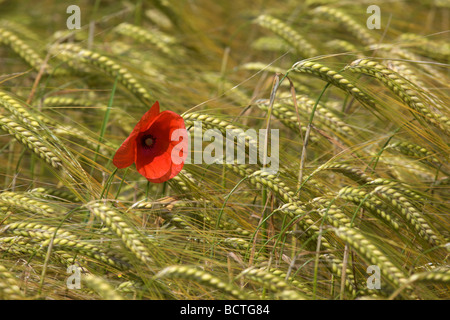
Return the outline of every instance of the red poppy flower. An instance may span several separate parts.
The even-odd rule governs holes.
[[[151,182],[160,183],[169,180],[178,174],[183,167],[187,155],[186,151],[188,146],[187,135],[183,118],[177,114],[171,111],[164,111],[160,113],[158,100],[142,117],[126,140],[122,144],[114,156],[113,161],[114,165],[118,168],[124,168],[136,163],[137,171]],[[176,139],[182,138],[182,140],[173,141],[174,137]]]

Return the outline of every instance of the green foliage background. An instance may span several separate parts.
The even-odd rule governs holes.
[[[79,1],[82,29],[71,31],[66,27],[68,1],[44,1],[31,7],[28,1],[0,1],[0,299],[445,299],[449,299],[449,131],[449,4],[445,1],[280,1]],[[133,167],[115,172],[111,157],[139,119],[157,99],[163,109],[181,113],[189,129],[197,119],[202,121],[204,129],[237,130],[246,138],[245,129],[280,129],[280,171],[275,175],[264,173],[259,165],[186,164],[180,175],[164,184],[149,184]],[[381,29],[367,29],[368,5],[377,4],[381,10]],[[81,289],[67,289],[70,265],[81,269]],[[367,288],[370,265],[380,269],[381,289]],[[247,139],[247,147],[259,142]]]

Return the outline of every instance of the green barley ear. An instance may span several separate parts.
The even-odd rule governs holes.
[[[5,266],[0,265],[0,300],[21,300],[25,297],[21,290],[16,277],[13,273],[9,272]]]
[[[207,72],[203,72],[202,77],[206,82],[210,83],[219,87],[219,93],[223,93],[227,97],[231,98],[235,102],[241,105],[247,105],[251,98],[242,90],[237,86],[223,78],[223,76],[217,73]]]
[[[423,272],[419,273],[416,273],[409,277],[406,283],[404,283],[402,287],[398,288],[390,297],[391,300],[398,296],[404,289],[412,286],[416,287],[419,285],[415,283],[423,283],[426,285],[435,284],[448,285],[450,282],[450,268],[446,267],[438,267],[428,271]]]
[[[51,67],[45,64],[43,59],[27,44],[23,41],[16,35],[12,32],[4,28],[0,27],[0,43],[9,46],[16,53],[35,70],[38,71],[40,70],[42,66],[45,66],[45,73],[51,73]]]
[[[300,128],[299,127],[297,114],[296,114],[295,110],[291,110],[292,108],[287,107],[280,103],[273,103],[272,113],[283,125],[297,133],[299,133]],[[269,107],[269,100],[256,101],[256,106],[263,111],[267,112]],[[312,142],[317,142],[318,138],[315,133],[311,133],[310,140]],[[302,133],[305,134],[306,130],[307,130],[306,126],[301,126]]]
[[[423,57],[416,54],[406,49],[395,47],[394,46],[391,50],[385,53],[381,51],[383,55],[387,58],[392,57],[391,54],[405,60],[410,60],[411,62],[422,61]],[[420,69],[433,76],[433,81],[445,82],[446,76],[440,71],[438,67],[433,66],[433,64],[429,63],[415,63],[414,66]],[[416,78],[417,73],[412,73],[408,72],[405,78],[409,80],[408,76],[412,79],[410,80],[423,90],[427,90],[426,86],[421,87],[421,81]],[[396,61],[397,64],[402,61]]]
[[[348,187],[343,187],[339,192],[339,198],[350,201],[356,204],[361,206],[366,209],[370,212],[376,217],[384,221],[388,224],[395,230],[399,230],[401,225],[399,221],[392,214],[388,207],[373,194],[367,193],[363,190],[358,188]]]
[[[296,72],[305,73],[310,74],[332,84],[347,93],[348,93],[363,104],[373,107],[375,106],[375,102],[366,94],[354,85],[353,83],[337,72],[319,63],[311,61],[299,61],[292,66],[292,70]]]
[[[386,60],[386,66],[396,72],[402,77],[409,82],[414,84],[416,86],[422,88],[425,92],[426,88],[426,84],[417,77],[417,71],[412,69],[411,69],[409,65],[401,61],[393,60]],[[397,57],[396,50],[391,50],[391,51],[384,53],[383,50],[381,54],[387,58],[390,56]],[[409,59],[417,61],[419,60],[416,56],[416,59]]]
[[[358,50],[356,46],[352,43],[348,42],[349,41],[334,39],[336,40],[332,40],[325,43],[326,46],[332,49],[338,50],[342,52],[357,52]]]
[[[56,207],[49,206],[46,202],[33,198],[31,194],[24,193],[10,192],[2,192],[0,195],[0,204],[6,205],[13,208],[44,216],[54,216],[61,213],[56,211],[55,212]]]
[[[353,129],[337,117],[336,112],[324,104],[319,103],[316,107],[315,114],[315,118],[319,123],[320,128],[327,129],[332,129],[331,132],[338,132],[345,136],[353,136],[354,132]],[[274,103],[272,111],[274,115],[278,118],[290,128],[295,128],[298,133],[298,120],[293,100],[291,96],[283,95],[280,94],[280,100],[278,103]],[[315,101],[311,99],[306,95],[298,95],[296,99],[299,111],[310,114],[315,104]],[[259,108],[266,111],[268,109],[269,101],[267,100],[259,100],[256,104]],[[306,131],[306,127],[302,125],[302,130]]]
[[[81,278],[88,288],[94,291],[105,300],[123,300],[123,297],[114,289],[112,285],[108,283],[105,279],[91,274],[87,274],[82,276]]]
[[[351,246],[356,251],[369,263],[378,266],[382,275],[392,283],[396,288],[407,282],[407,280],[404,273],[389,260],[387,256],[383,253],[368,239],[357,229],[341,227],[335,230],[336,235]]]
[[[257,139],[239,127],[232,124],[228,121],[207,114],[201,113],[193,112],[182,115],[183,118],[187,127],[191,126],[191,132],[195,129],[194,127],[195,121],[200,121],[202,125],[202,130],[215,129],[221,131],[223,135],[227,136],[227,144],[229,140],[233,143],[235,142],[228,139],[228,134],[235,135],[236,137],[237,143],[244,144],[245,146],[245,150],[250,150],[250,148],[258,149],[258,143]]]
[[[323,198],[314,198],[311,203],[317,206],[318,208],[317,212],[323,217],[327,219],[328,223],[329,223],[335,227],[345,226],[347,227],[351,227],[351,221],[349,217],[337,206],[333,204],[330,200]]]
[[[141,289],[139,283],[137,283],[134,281],[126,281],[121,283],[116,287],[116,291],[118,291],[125,294],[131,294],[129,293],[135,294]]]
[[[41,129],[40,125],[36,117],[29,112],[28,111],[25,106],[22,105],[19,101],[8,94],[0,91],[0,106],[12,114],[17,119],[23,123],[30,126],[34,128]]]
[[[446,283],[450,283],[450,268],[443,267],[439,267],[429,271],[415,274],[411,276],[408,280],[408,282],[427,282]]]
[[[393,187],[398,190],[410,199],[416,202],[421,203],[426,202],[427,198],[424,194],[417,192],[418,191],[412,189],[410,185],[398,181],[382,178],[378,178],[368,182],[368,185],[375,186],[381,185]]]
[[[101,202],[95,202],[88,204],[88,207],[93,214],[98,218],[119,237],[127,248],[131,250],[143,263],[149,263],[153,260],[147,246],[141,240],[142,236],[138,232],[116,209],[109,205],[104,204]]]
[[[249,182],[254,185],[258,188],[265,186],[272,190],[276,196],[281,200],[286,203],[296,201],[294,193],[287,185],[274,175],[270,173],[263,170],[258,170],[254,171],[244,165],[224,164],[229,168],[238,174],[245,178],[247,177]]]
[[[156,279],[173,278],[182,278],[194,281],[204,285],[206,285],[237,299],[241,300],[248,299],[250,295],[243,292],[239,289],[233,285],[223,281],[222,280],[203,270],[201,270],[195,267],[178,265],[167,267],[160,271],[155,277]]]
[[[122,270],[129,270],[131,266],[126,258],[111,251],[97,246],[86,240],[79,240],[77,235],[60,227],[59,228],[49,225],[33,222],[15,222],[4,226],[0,230],[0,234],[11,235],[23,237],[30,239],[35,243],[39,244],[39,249],[46,247],[51,243],[56,250],[62,250],[65,252],[75,252],[82,256],[86,256],[117,269]]]
[[[377,40],[372,37],[365,26],[362,26],[358,23],[352,18],[342,11],[332,8],[324,6],[316,7],[312,12],[313,14],[331,21],[338,23],[355,37],[362,43],[369,46],[377,43]]]
[[[34,41],[39,41],[42,37],[29,27],[24,24],[15,22],[16,21],[2,19],[1,21],[0,19],[0,28],[3,28],[14,33],[14,34],[19,35],[25,39],[30,39]]]
[[[399,212],[411,227],[412,229],[416,231],[418,235],[427,241],[434,246],[441,244],[441,240],[439,236],[424,218],[422,214],[413,206],[403,194],[391,186],[377,186],[373,192],[395,208],[397,212]]]
[[[57,169],[62,169],[67,172],[70,172],[70,178],[73,179],[76,177],[83,179],[88,179],[83,169],[76,159],[66,147],[58,138],[45,124],[47,118],[42,115],[34,115],[22,102],[8,94],[0,91],[0,107],[2,107],[12,114],[12,116],[4,116],[0,113],[0,129],[6,132],[53,167]]]
[[[389,146],[385,147],[396,151],[411,158],[419,160],[422,163],[440,170],[448,175],[450,172],[450,170],[446,164],[441,162],[436,156],[436,155],[429,151],[425,148],[419,145],[413,143],[396,141],[388,145]]]
[[[394,93],[407,105],[412,109],[414,115],[418,115],[428,123],[444,131],[445,133],[450,134],[450,119],[440,113],[438,110],[443,108],[439,107],[435,109],[430,108],[428,103],[422,99],[415,88],[394,71],[386,67],[379,62],[366,59],[359,59],[354,61],[348,66],[345,68],[354,72],[361,73],[374,77],[388,86],[390,90]]]
[[[191,173],[190,173],[183,169],[178,175],[169,180],[169,184],[177,189],[182,193],[183,193],[185,197],[192,197],[192,194],[194,194],[193,190],[197,190],[198,186],[198,182]]]
[[[37,116],[38,120],[49,127],[53,127],[53,132],[58,135],[70,137],[82,141],[93,150],[95,150],[99,147],[98,151],[101,155],[110,156],[111,150],[116,150],[116,146],[107,141],[103,141],[99,146],[98,138],[81,128],[71,125],[62,124],[52,119],[48,116],[42,114]],[[47,97],[42,101],[42,105],[46,107],[56,107],[69,106],[96,107],[102,110],[107,108],[107,105],[98,104],[92,100],[84,99],[80,99],[69,97],[60,97],[56,96],[54,97]],[[123,113],[118,110],[117,116],[123,117]]]
[[[284,299],[295,300],[304,300],[305,296],[301,293],[297,291],[295,287],[288,284],[287,282],[276,275],[263,269],[249,268],[245,270],[239,275],[261,284],[265,287],[272,291],[277,295],[281,295],[284,291],[286,293],[283,296]]]
[[[0,116],[0,129],[10,134],[18,141],[32,151],[37,155],[48,163],[53,167],[57,169],[62,168],[62,163],[60,158],[52,151],[54,147],[47,143],[44,139],[20,124],[13,120],[7,117]]]
[[[277,277],[287,282],[287,284],[293,286],[303,294],[307,296],[312,296],[313,294],[310,288],[306,284],[299,281],[293,277],[291,276],[287,277],[287,274],[283,271],[279,269],[271,268],[270,269],[266,271]]]
[[[340,163],[331,162],[327,162],[316,169],[311,175],[312,176],[321,171],[326,170],[330,170],[341,174],[356,182],[361,185],[371,182],[372,178],[366,174],[361,170],[357,168],[354,168],[346,164]]]
[[[98,138],[91,136],[91,134],[77,127],[69,125],[62,125],[58,122],[53,120],[49,117],[42,115],[38,115],[37,117],[39,121],[49,127],[52,127],[52,132],[58,136],[74,138],[72,139],[76,140],[80,140],[84,142],[86,147],[90,147],[91,150],[96,150],[98,146],[98,152],[102,155],[109,156],[111,150],[117,148],[110,143],[106,141],[102,141],[102,144],[99,145]],[[107,147],[109,147],[109,151]]]
[[[430,38],[415,34],[411,33],[405,33],[401,34],[398,40],[404,42],[409,46],[415,49],[414,50],[419,52],[423,55],[442,62],[445,63],[450,63],[450,46],[448,42],[432,40]]]
[[[139,99],[144,103],[149,106],[152,99],[149,93],[129,71],[118,63],[111,59],[98,53],[88,50],[73,44],[60,44],[52,47],[51,51],[55,53],[61,52],[65,54],[66,56],[87,66],[95,66],[108,75],[113,79],[117,77],[122,85],[123,85]]]
[[[302,57],[307,58],[313,57],[317,55],[317,51],[312,45],[293,29],[280,20],[275,18],[268,15],[261,15],[254,21],[259,25],[270,30],[279,36],[292,46]]]
[[[297,224],[309,239],[314,240],[310,248],[315,248],[318,236],[321,234],[319,226],[320,224],[318,218],[314,217],[312,210],[309,210],[304,206],[297,203],[287,203],[281,207],[280,211],[288,216],[292,219],[298,221]],[[343,261],[331,252],[324,257],[329,265],[329,267],[333,274],[340,278],[343,267]],[[356,295],[356,291],[353,278],[352,271],[347,267],[345,285],[354,297]],[[321,242],[321,246],[332,252],[336,247],[322,234]]]
[[[266,71],[274,74],[279,73],[284,73],[285,71],[284,69],[270,65],[267,64],[262,62],[249,62],[244,64],[238,67],[241,69],[252,71],[260,71],[264,70]]]
[[[114,28],[114,32],[130,37],[140,42],[144,43],[148,43],[155,46],[159,50],[163,53],[169,56],[174,57],[179,56],[182,52],[181,48],[175,47],[177,41],[173,37],[166,34],[156,29],[148,30],[138,26],[123,22]]]
[[[291,46],[284,39],[276,37],[260,37],[252,43],[252,48],[258,50],[264,51],[285,52],[290,50]]]

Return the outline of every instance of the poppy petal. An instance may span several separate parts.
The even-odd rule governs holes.
[[[151,123],[158,117],[160,108],[159,107],[159,103],[157,100],[150,109],[145,113],[127,138],[122,144],[116,152],[113,159],[113,163],[118,169],[125,168],[133,164],[136,160],[136,139],[144,127],[144,132],[147,127],[151,126]]]
[[[136,162],[136,167],[139,173],[145,177],[150,181],[156,183],[164,182],[174,177],[182,170],[187,154],[185,151],[188,147],[187,135],[174,135],[175,130],[186,130],[183,118],[177,114],[171,111],[164,111],[160,113],[158,100],[156,101],[150,109],[144,114],[128,137],[117,151],[113,159],[113,162],[117,168],[125,168]],[[178,139],[172,141],[172,135]],[[176,158],[176,162],[172,157]]]
[[[151,126],[146,132],[141,132],[137,139],[137,148],[136,167],[139,172],[150,181],[155,182],[163,182],[175,176],[180,171],[183,166],[183,162],[176,165],[172,160],[172,149],[180,143],[185,143],[186,145],[182,150],[187,150],[187,141],[177,142],[179,141],[171,141],[172,133],[177,129],[185,129],[184,120],[176,113],[169,111],[164,111],[153,121]],[[151,136],[155,143],[150,147],[146,146],[142,140],[148,136]],[[181,154],[184,158],[185,159],[184,154]]]
[[[139,126],[139,130],[140,132],[147,131],[150,127],[152,124],[157,118],[160,113],[160,108],[159,103],[157,100],[152,106],[142,117],[136,126]]]
[[[131,165],[135,162],[136,154],[136,141],[135,136],[131,135],[122,143],[122,144],[118,150],[116,152],[113,159],[113,163],[117,168],[122,169],[120,168],[125,168]]]
[[[187,141],[180,141],[176,146],[170,145],[165,152],[153,158],[151,162],[147,164],[143,161],[141,163],[141,157],[137,156],[139,160],[136,161],[136,165],[139,172],[151,182],[156,183],[160,183],[168,180],[172,178],[178,174],[182,170],[187,154],[183,151],[187,149]],[[172,159],[174,152],[180,157],[182,161],[177,164]]]
[[[171,179],[174,177],[182,170],[184,163],[179,164],[181,165],[176,165],[174,164],[172,165],[170,170],[163,176],[159,178],[153,179],[148,179],[150,182],[155,183],[161,183]]]
[[[153,157],[151,161],[149,161],[143,156],[138,153],[136,161],[136,167],[138,172],[150,181],[155,179],[159,179],[167,175],[170,170],[172,164],[170,159],[170,155],[163,153],[157,157]]]

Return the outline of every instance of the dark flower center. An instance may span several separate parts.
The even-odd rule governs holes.
[[[153,147],[156,140],[152,135],[146,135],[141,138],[142,145],[143,147],[147,149],[151,149]]]

